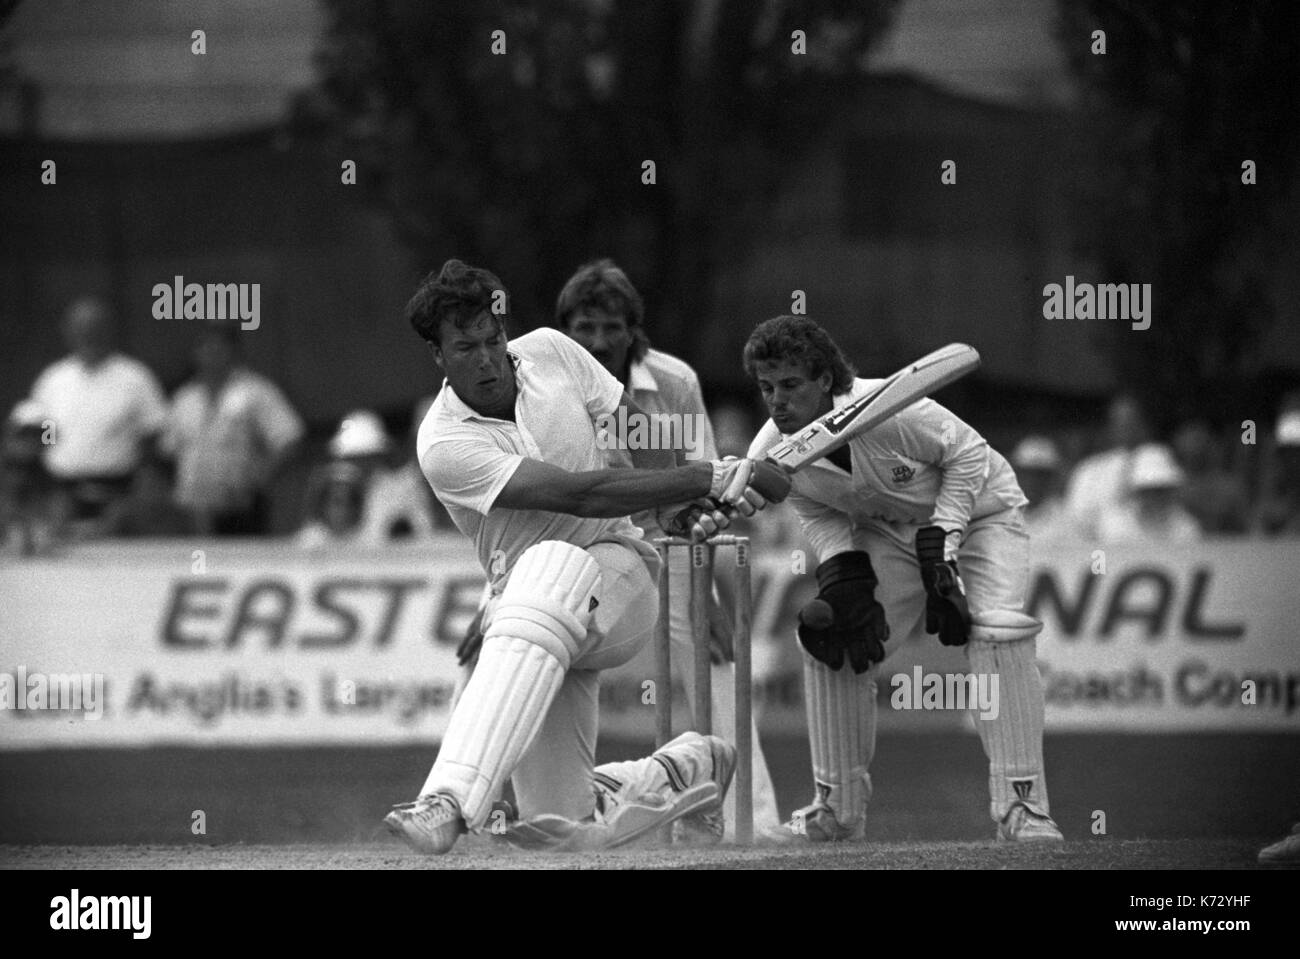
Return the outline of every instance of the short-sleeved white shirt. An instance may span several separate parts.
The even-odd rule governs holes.
[[[189,383],[177,391],[160,446],[177,460],[176,502],[184,506],[217,510],[246,508],[254,492],[265,484],[269,465],[284,449],[304,435],[304,424],[277,386],[265,377],[244,368],[234,369],[215,398],[203,383]]]
[[[45,448],[45,463],[52,475],[67,479],[95,476],[118,476],[131,473],[139,465],[142,441],[161,430],[166,416],[166,400],[153,374],[141,362],[120,354],[111,354],[95,367],[88,367],[75,356],[68,356],[47,367],[36,380],[31,396],[54,426],[55,442]]]
[[[623,541],[654,563],[655,553],[628,518],[587,518],[541,510],[513,510],[494,507],[495,500],[524,459],[535,459],[575,473],[607,468],[606,453],[596,441],[597,419],[617,410],[624,388],[587,351],[559,331],[543,327],[509,342],[518,387],[514,422],[483,416],[470,409],[445,382],[417,434],[417,455],[426,478],[458,528],[473,540],[479,560],[495,590],[500,588],[517,558],[530,546],[546,540],[562,540],[583,549],[597,542]]]

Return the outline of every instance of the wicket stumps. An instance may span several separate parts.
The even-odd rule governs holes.
[[[707,735],[712,732],[711,665],[708,608],[713,586],[714,552],[718,546],[735,548],[735,593],[733,646],[735,681],[735,723],[733,743],[737,751],[737,767],[732,787],[735,798],[735,841],[746,846],[753,841],[752,708],[752,673],[751,654],[752,592],[749,538],[744,536],[717,535],[702,543],[679,537],[662,537],[654,540],[661,559],[660,601],[655,643],[656,681],[656,748],[664,745],[673,737],[669,562],[673,547],[689,549],[690,563],[689,615],[693,648],[694,700],[694,730]]]

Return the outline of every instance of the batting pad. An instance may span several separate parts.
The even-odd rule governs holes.
[[[874,753],[876,730],[876,694],[875,669],[859,675],[847,666],[837,671],[811,656],[800,645],[804,666],[804,689],[813,768],[817,797],[831,806],[841,826],[851,826],[863,816],[872,791],[869,768]]]
[[[1042,751],[1044,720],[1044,699],[1042,683],[1036,662],[1036,634],[1041,627],[1026,623],[1008,623],[1005,627],[981,625],[977,622],[972,624],[972,637],[966,648],[973,672],[998,676],[998,708],[996,717],[985,719],[975,710],[974,721],[989,762],[990,813],[993,819],[998,822],[1016,799],[1032,802],[1046,814],[1050,814]]]
[[[481,829],[490,811],[491,803],[537,735],[587,632],[600,583],[600,567],[587,552],[565,543],[549,541],[530,547],[517,561],[486,631],[478,663],[455,708],[436,761],[420,795],[442,792],[456,797],[468,828]]]

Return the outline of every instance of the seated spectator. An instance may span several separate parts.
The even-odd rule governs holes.
[[[1075,530],[1065,509],[1061,488],[1063,481],[1063,462],[1055,444],[1051,439],[1040,435],[1030,435],[1021,440],[1012,453],[1011,461],[1020,485],[1030,503],[1023,512],[1032,539],[1047,539],[1070,535]]]
[[[1095,537],[1099,531],[1099,523],[1103,513],[1123,503],[1127,497],[1127,483],[1133,451],[1149,438],[1149,427],[1143,411],[1136,398],[1126,393],[1115,397],[1108,410],[1108,448],[1079,462],[1068,481],[1065,499],[1066,508],[1071,520],[1085,537]]]
[[[360,410],[346,416],[329,444],[330,462],[308,482],[313,492],[319,487],[325,489],[322,510],[333,504],[340,516],[344,512],[337,500],[359,494],[360,500],[355,525],[341,525],[330,520],[318,510],[309,514],[309,520],[299,537],[299,543],[309,546],[346,542],[371,546],[398,540],[427,539],[433,535],[434,525],[428,505],[428,485],[421,472],[408,460],[393,468],[389,468],[393,447],[381,419],[372,411]],[[347,487],[346,495],[339,487]]]
[[[1206,534],[1241,534],[1246,532],[1248,523],[1247,492],[1244,483],[1221,468],[1221,457],[1215,438],[1206,424],[1198,421],[1183,424],[1176,432],[1172,444],[1186,477],[1181,493],[1182,505],[1198,522]]]
[[[203,328],[195,348],[196,377],[177,391],[159,447],[176,465],[175,502],[191,514],[200,535],[262,535],[269,531],[268,489],[276,475],[292,456],[304,432],[304,424],[275,383],[244,366],[239,358],[240,329],[237,323],[212,322]]]
[[[19,403],[5,422],[0,437],[0,552],[29,556],[46,554],[52,551],[60,532],[61,506],[55,483],[42,461],[43,448],[42,437],[47,422],[39,407],[33,401],[25,400]]]
[[[327,464],[314,474],[307,496],[307,521],[296,536],[298,546],[310,549],[362,543],[361,536],[366,484],[363,468],[355,463],[338,460]]]
[[[140,362],[113,350],[112,317],[106,305],[95,298],[76,300],[68,309],[61,329],[70,354],[45,369],[34,383],[30,397],[52,426],[52,441],[42,446],[45,466],[61,490],[74,536],[113,534],[131,493],[132,480],[166,418],[166,399],[153,374]]]
[[[1300,408],[1283,411],[1275,429],[1275,474],[1269,491],[1261,498],[1252,526],[1255,532],[1267,536],[1300,536]]]
[[[1108,545],[1149,543],[1184,544],[1200,540],[1201,530],[1194,518],[1180,505],[1179,498],[1185,478],[1168,447],[1162,444],[1144,444],[1133,452],[1126,484],[1132,495],[1126,502],[1108,507],[1101,515],[1098,525],[1098,539]]]

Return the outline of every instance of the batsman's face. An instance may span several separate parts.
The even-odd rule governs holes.
[[[439,344],[434,346],[435,361],[458,396],[475,411],[485,416],[508,417],[514,406],[516,391],[515,374],[507,349],[507,336],[495,317],[484,312],[466,329],[458,329],[450,321],[443,321],[440,329]]]
[[[629,351],[633,342],[632,334],[625,318],[620,314],[613,314],[597,309],[576,312],[570,316],[567,326],[567,334],[591,353],[612,375],[621,380],[626,370]]]
[[[832,374],[827,372],[815,378],[811,377],[805,364],[795,361],[759,363],[756,368],[756,378],[769,415],[782,434],[788,435],[796,432],[833,408],[831,392]]]

